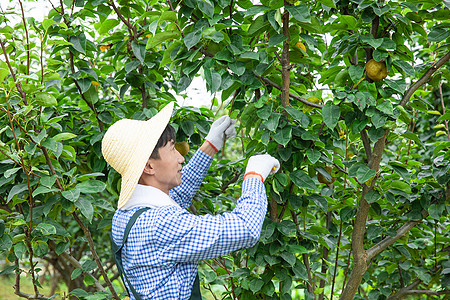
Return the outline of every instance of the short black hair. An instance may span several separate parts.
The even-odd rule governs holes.
[[[167,143],[171,141],[175,142],[176,138],[176,133],[174,128],[169,124],[168,124],[161,135],[150,157],[150,158],[155,159],[160,159],[159,150],[159,148],[165,147]]]

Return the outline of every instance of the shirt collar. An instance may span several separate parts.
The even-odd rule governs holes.
[[[152,186],[149,186],[138,184],[130,198],[127,202],[121,209],[124,210],[128,210],[132,209],[136,207],[144,207],[157,208],[165,206],[174,206],[181,207],[165,193],[159,189]]]

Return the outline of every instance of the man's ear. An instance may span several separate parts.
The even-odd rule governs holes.
[[[153,167],[152,163],[150,159],[148,159],[146,163],[143,171],[143,176],[144,174],[147,175],[154,175],[155,173],[155,171]]]

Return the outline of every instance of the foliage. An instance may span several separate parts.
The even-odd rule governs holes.
[[[107,236],[118,193],[120,176],[106,164],[101,155],[101,139],[106,128],[120,118],[149,119],[162,106],[175,99],[171,91],[181,94],[200,73],[211,93],[221,92],[221,107],[213,100],[212,109],[179,107],[173,119],[179,141],[188,139],[194,151],[209,129],[210,121],[223,110],[239,120],[239,144],[220,153],[193,204],[192,212],[215,214],[232,209],[239,194],[240,179],[247,157],[258,152],[268,152],[282,162],[281,171],[266,182],[270,205],[258,245],[202,264],[202,285],[213,292],[221,285],[226,299],[321,299],[339,296],[343,299],[395,299],[410,294],[424,294],[431,298],[450,293],[449,225],[449,115],[446,111],[450,94],[448,1],[432,0],[419,1],[325,0],[307,2],[231,0],[144,1],[68,0],[53,8],[41,23],[27,16],[14,26],[9,20],[14,12],[1,15],[0,38],[2,60],[0,64],[0,174],[0,250],[12,265],[1,273],[26,273],[35,285],[35,295],[24,294],[17,285],[15,293],[24,298],[38,297],[40,269],[35,262],[47,260],[60,274],[74,297],[89,299],[119,298],[120,288],[110,254]],[[371,59],[386,62],[388,78],[375,82],[365,77],[365,63]],[[323,103],[307,101],[319,98]]]

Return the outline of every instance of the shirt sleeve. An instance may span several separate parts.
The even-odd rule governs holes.
[[[251,178],[243,181],[242,194],[237,203],[236,207],[233,211],[216,216],[208,215],[199,216],[193,215],[183,209],[172,207],[163,208],[156,222],[156,230],[153,241],[156,245],[158,258],[161,263],[197,261],[217,257],[231,252],[238,249],[250,247],[258,242],[267,209],[267,197],[263,183],[259,179]]]
[[[169,196],[183,208],[188,208],[191,204],[193,198],[197,192],[202,182],[205,177],[210,166],[212,162],[213,158],[202,151],[198,149],[190,160],[188,164],[183,167],[182,171],[181,184],[174,188],[169,191]]]

